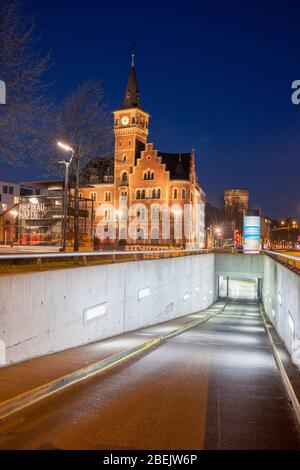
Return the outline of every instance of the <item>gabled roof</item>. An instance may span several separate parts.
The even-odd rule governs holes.
[[[177,180],[189,180],[190,172],[192,157],[192,153],[166,153],[158,151],[158,156],[162,157],[162,161],[166,166],[166,170],[170,172],[170,179]]]

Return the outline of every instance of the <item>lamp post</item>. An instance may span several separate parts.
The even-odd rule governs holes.
[[[61,161],[57,162],[65,165],[65,171],[64,192],[64,210],[63,237],[63,241],[61,251],[66,251],[66,247],[67,227],[67,218],[68,196],[68,190],[69,172],[69,168],[72,162],[74,155],[74,151],[71,147],[60,142],[57,142],[57,145],[66,151],[71,153],[71,157],[70,160]]]
[[[222,232],[221,228],[217,226],[216,228],[215,226],[214,233],[217,238],[218,242],[218,247],[222,246],[221,245],[221,242],[220,237],[221,239]],[[214,241],[214,246],[215,244],[215,239]]]

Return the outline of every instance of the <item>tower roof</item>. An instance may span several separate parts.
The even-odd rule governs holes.
[[[170,180],[189,180],[190,171],[191,167],[192,155],[191,153],[167,153],[158,151],[158,156],[162,157],[162,161],[166,166],[166,170],[170,172]]]
[[[132,61],[127,86],[125,92],[123,104],[122,108],[126,108],[141,107],[141,103],[139,90],[138,88],[135,70],[134,63],[134,51],[132,51]]]

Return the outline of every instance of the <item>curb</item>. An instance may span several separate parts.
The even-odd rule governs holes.
[[[274,355],[275,362],[279,371],[284,385],[288,395],[290,399],[294,409],[299,426],[300,424],[300,404],[287,374],[275,344],[272,336],[270,332],[266,321],[264,309],[260,303],[260,309],[264,325],[264,327],[272,347],[273,357]]]
[[[28,406],[32,405],[38,401],[48,397],[57,392],[91,377],[112,367],[126,360],[131,357],[135,356],[172,337],[176,336],[197,325],[206,322],[211,318],[223,312],[226,303],[219,309],[221,310],[207,315],[200,319],[188,323],[182,327],[156,337],[141,344],[110,356],[105,359],[98,361],[38,387],[20,394],[15,397],[11,398],[0,403],[0,420],[5,418]]]

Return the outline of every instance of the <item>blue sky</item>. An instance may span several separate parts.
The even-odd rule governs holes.
[[[262,207],[264,214],[276,217],[300,217],[299,179],[300,169],[300,107],[291,103],[291,82],[300,78],[299,30],[300,4],[295,2],[253,1],[133,1],[127,0],[74,2],[67,0],[45,2],[26,0],[26,12],[37,14],[39,28],[43,31],[42,48],[46,51],[51,49],[53,66],[47,78],[55,81],[50,93],[59,101],[82,81],[89,79],[102,79],[108,108],[112,110],[120,105],[129,72],[131,42],[136,41],[136,68],[143,106],[151,115],[150,139],[161,151],[187,151],[194,147],[196,151],[198,176],[210,202],[217,203],[225,187],[246,187],[250,189],[251,207]],[[37,178],[41,175],[34,168],[16,169],[1,165],[1,179],[19,180]]]

